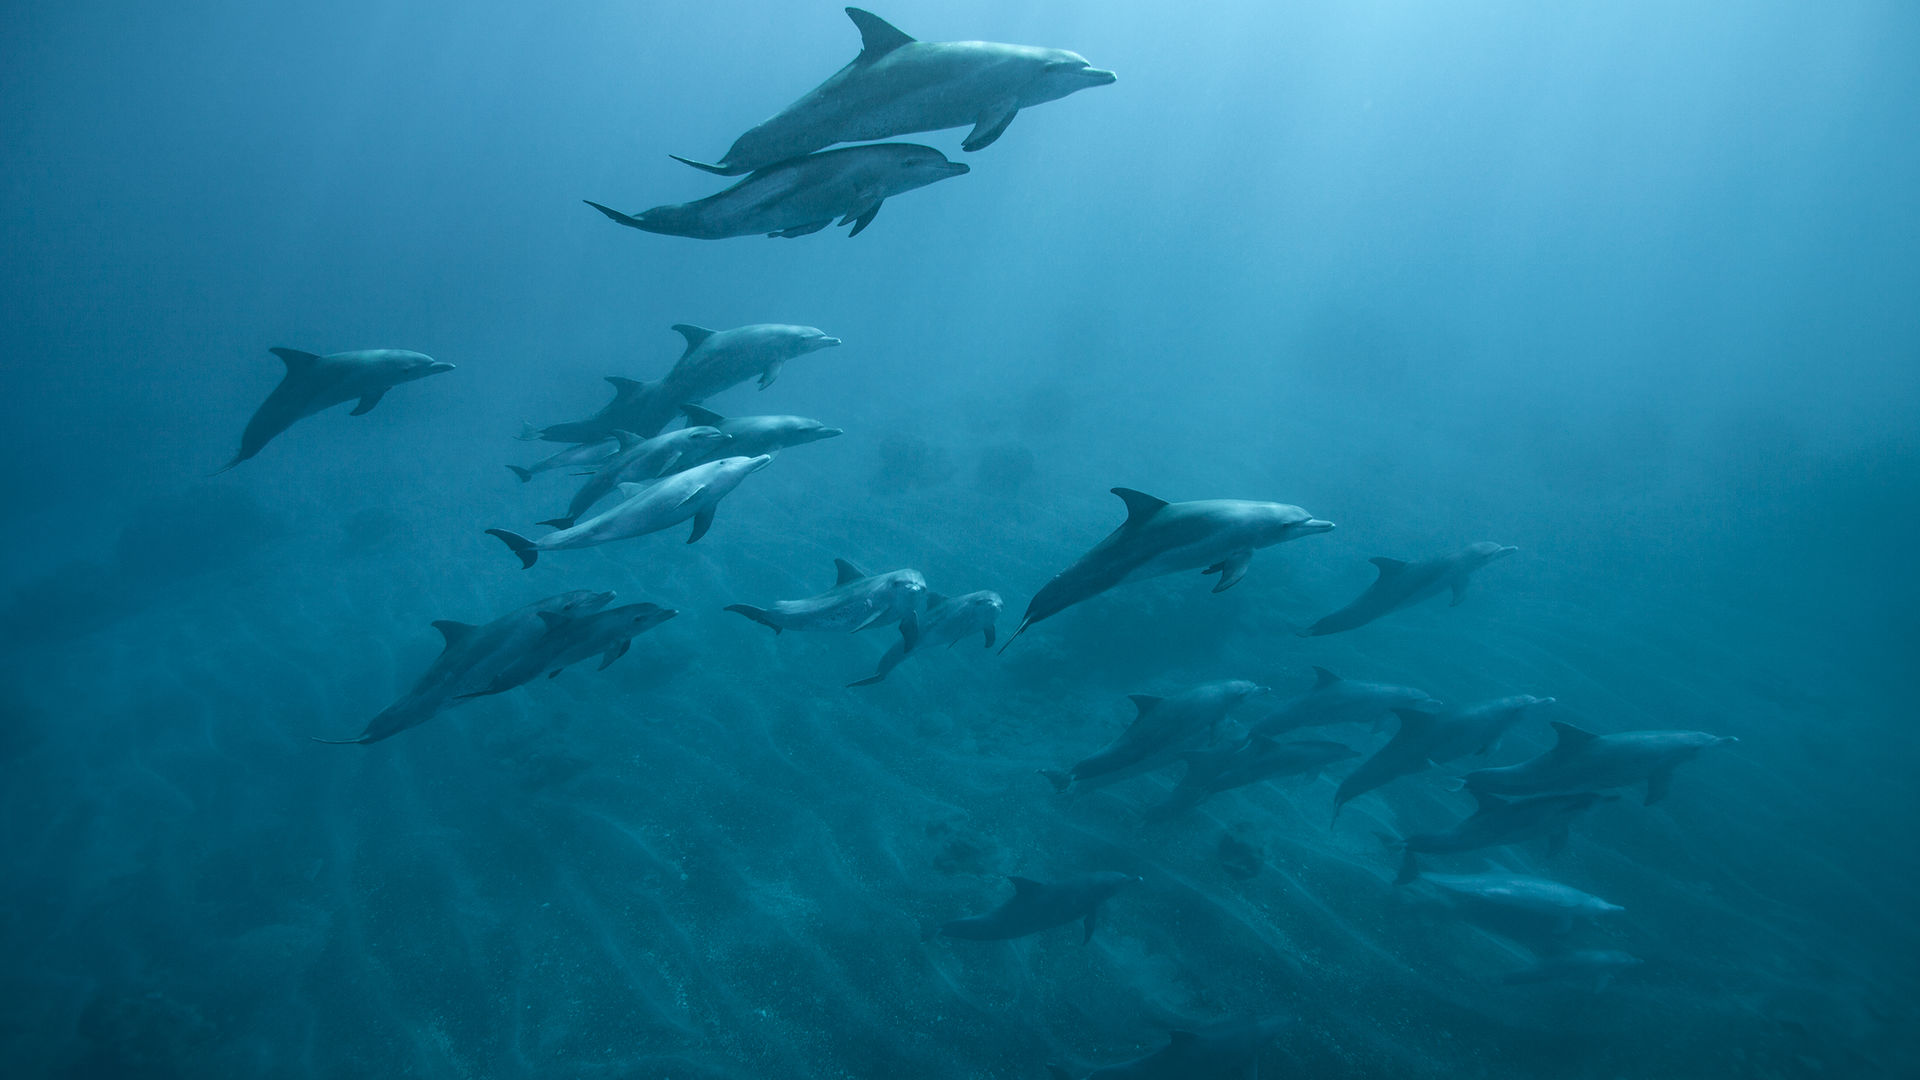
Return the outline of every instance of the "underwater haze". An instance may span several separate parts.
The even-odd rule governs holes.
[[[0,22],[0,330],[9,485],[0,520],[0,1073],[22,1077],[808,1078],[823,1077],[1854,1077],[1920,1075],[1920,807],[1912,683],[1920,646],[1920,6],[1691,2],[890,2],[865,23],[829,3],[25,3]],[[1037,102],[982,90],[963,123],[837,133],[728,178],[695,169],[851,62],[845,116],[883,118],[908,75],[851,82],[961,40],[1040,46],[1073,91]],[[810,418],[842,434],[758,449],[737,425],[715,467],[677,449],[584,512],[601,530],[547,529],[636,420],[608,414],[612,375],[657,408]],[[690,239],[615,223],[738,185],[771,238]],[[790,359],[702,369],[699,333],[762,324],[818,329]],[[960,170],[839,148],[866,138],[928,146]],[[1469,707],[1518,695],[1546,698],[1483,730]],[[965,622],[948,600],[991,589],[998,622]],[[642,603],[674,611],[620,631],[594,613]],[[588,423],[579,458],[517,480]]]

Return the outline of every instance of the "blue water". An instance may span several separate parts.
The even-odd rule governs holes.
[[[1274,1077],[1913,1076],[1920,1068],[1912,675],[1920,638],[1912,543],[1920,484],[1920,10],[1907,4],[897,3],[878,12],[912,35],[1073,48],[1119,81],[1023,111],[994,146],[962,154],[963,129],[916,135],[973,171],[894,199],[863,234],[704,242],[618,229],[579,200],[636,210],[725,187],[666,156],[707,158],[852,58],[859,37],[833,4],[12,4],[0,29],[0,331],[9,483],[0,538],[0,1072],[48,1077],[1035,1077],[1139,1058],[1178,1030],[1257,1015],[1280,1025],[1258,1061]],[[1524,692],[1558,699],[1495,751],[1364,795],[1328,825],[1337,778],[1242,787],[1173,822],[1142,824],[1179,766],[1063,800],[1035,772],[1087,757],[1133,718],[1126,697],[1237,677],[1298,694],[1319,666],[1465,703]],[[727,499],[698,545],[681,530],[546,556],[526,572],[483,528],[526,530],[565,505],[572,478],[508,474],[551,449],[512,434],[597,409],[609,375],[658,379],[680,353],[679,324],[806,323],[846,341],[708,400],[710,408],[816,416],[847,434],[786,452]],[[1230,592],[1191,572],[1125,585],[1035,626],[1002,656],[962,642],[853,691],[897,632],[771,634],[721,608],[820,592],[837,557],[1007,597],[1003,640],[1037,589],[1123,520],[1114,485],[1173,499],[1244,498],[1301,505],[1339,529],[1263,550]],[[1550,718],[1600,732],[1691,728],[1740,738],[1679,768],[1668,800],[1606,803],[1550,858],[1536,841],[1487,854],[1627,908],[1538,949],[1393,878],[1395,838],[1445,827],[1474,805],[1447,777],[1547,749]],[[479,700],[374,746],[342,746],[437,656],[436,619],[477,622],[578,587],[680,610],[617,662]],[[255,459],[211,479],[281,372],[267,349],[412,348],[458,365],[350,419],[344,406],[298,422]],[[1423,558],[1481,539],[1518,546],[1469,590],[1328,638],[1294,635],[1371,582],[1370,557]],[[1100,869],[1144,878],[1106,903],[1091,945],[1075,925],[1005,944],[945,939],[936,928],[1002,902],[1008,874],[1051,880]],[[1610,982],[1507,986],[1505,976],[1563,947],[1623,950],[1645,961]],[[1372,752],[1392,723],[1304,731]]]

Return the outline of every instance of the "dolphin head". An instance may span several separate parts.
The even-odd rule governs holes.
[[[967,164],[948,160],[939,150],[917,144],[885,144],[893,149],[893,178],[887,185],[891,194],[897,194],[969,172]]]
[[[1468,545],[1462,553],[1470,563],[1476,566],[1483,565],[1517,552],[1518,547],[1502,545],[1494,542],[1483,541]]]
[[[456,365],[436,360],[425,354],[409,350],[387,350],[383,361],[389,366],[393,381],[397,383],[417,380],[432,375],[453,370]]]
[[[636,635],[675,617],[678,613],[676,609],[665,608],[649,603],[640,603],[627,608],[626,628]]]
[[[838,346],[842,344],[841,339],[829,335],[815,327],[805,326],[798,328],[801,347],[807,352]]]
[[[1217,685],[1223,699],[1229,708],[1239,705],[1256,696],[1271,693],[1271,688],[1245,680],[1228,680]]]
[[[837,437],[843,433],[842,429],[827,426],[816,420],[806,419],[795,426],[791,436],[795,445]]]
[[[887,588],[896,603],[913,606],[918,606],[924,597],[927,587],[924,577],[918,570],[904,570],[888,575]]]
[[[1301,507],[1286,504],[1270,503],[1254,503],[1251,512],[1257,516],[1260,528],[1267,538],[1264,542],[1269,544],[1282,542],[1308,535],[1329,531],[1335,527],[1332,522],[1315,518]]]
[[[1048,50],[1044,52],[1044,60],[1034,80],[1022,90],[1020,97],[1022,107],[1029,106],[1059,99],[1083,89],[1111,84],[1116,81],[1116,75],[1111,71],[1095,68],[1080,54],[1066,50]]]

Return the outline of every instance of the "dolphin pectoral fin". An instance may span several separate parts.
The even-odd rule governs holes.
[[[1230,554],[1226,559],[1207,568],[1202,574],[1220,573],[1221,577],[1212,590],[1216,594],[1225,591],[1241,581],[1247,573],[1253,554],[1252,548]]]
[[[1646,794],[1643,805],[1651,806],[1663,800],[1669,794],[1673,771],[1672,767],[1654,771],[1648,778]]]
[[[1097,907],[1087,913],[1083,921],[1084,928],[1083,945],[1090,943],[1095,930],[1099,908]]]
[[[596,670],[604,670],[628,651],[631,645],[631,639],[625,639],[608,648],[603,655],[601,662]],[[552,674],[557,675],[557,670]]]
[[[872,223],[884,201],[880,199],[875,201],[855,218],[853,227],[848,234],[849,239],[856,236]]]
[[[1548,857],[1553,857],[1565,848],[1569,840],[1570,831],[1568,826],[1563,825],[1548,836],[1547,841],[1546,853]]]
[[[771,386],[776,379],[785,362],[783,359],[771,362],[762,372],[758,381],[758,388],[764,390]]]
[[[726,176],[736,176],[748,171],[744,168],[725,166],[702,162],[678,155],[668,154],[671,159],[692,167],[715,175]]]
[[[1465,601],[1467,593],[1467,579],[1462,577],[1455,580],[1451,585],[1452,598],[1449,606],[1458,606]]]
[[[974,127],[962,144],[962,150],[969,152],[981,150],[995,142],[1012,122],[1019,109],[1018,98],[1009,98],[994,103],[979,116]]]
[[[904,652],[912,652],[919,640],[920,634],[917,613],[909,611],[901,620],[900,627]]]
[[[767,233],[768,238],[794,238],[808,235],[825,229],[831,222],[832,218],[791,227]]]
[[[985,648],[990,650],[994,646],[996,635],[996,628],[991,625],[984,628]]]
[[[350,416],[359,416],[368,413],[379,404],[386,390],[383,389],[361,397],[356,407],[350,412]]]
[[[711,526],[714,518],[716,507],[710,506],[694,514],[692,530],[686,543],[691,544],[702,538]]]
[[[854,633],[870,628],[875,625],[888,614],[889,609],[885,607],[877,607],[861,622],[850,631]]]

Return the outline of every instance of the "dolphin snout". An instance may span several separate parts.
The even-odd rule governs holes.
[[[1297,526],[1301,531],[1314,532],[1321,532],[1333,530],[1336,526],[1333,522],[1319,519],[1311,519]]]
[[[820,438],[831,438],[844,434],[843,429],[829,427],[819,429],[818,434]]]
[[[769,454],[761,454],[749,460],[748,465],[748,471],[751,472],[757,471],[765,467],[773,461],[773,455]]]
[[[844,343],[838,337],[824,336],[816,340],[815,345],[821,348],[838,346]]]
[[[1109,85],[1117,81],[1117,76],[1113,71],[1102,69],[1087,68],[1080,73],[1082,78],[1086,79],[1091,86]]]
[[[946,163],[944,170],[944,174],[948,176],[954,176],[963,175],[970,172],[970,167],[964,163],[951,161]]]
[[[444,372],[454,370],[456,365],[449,362],[439,361],[433,361],[427,367],[427,374],[435,374]]]

